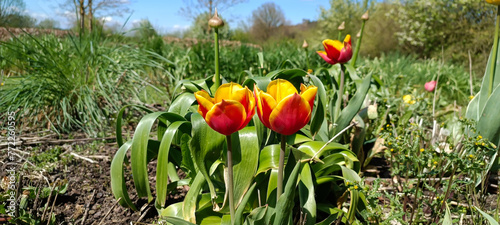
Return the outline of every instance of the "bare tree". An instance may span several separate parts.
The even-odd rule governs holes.
[[[62,4],[60,4],[60,7],[66,10],[75,12],[76,18],[80,25],[80,29],[84,30],[88,26],[91,32],[94,24],[92,20],[96,17],[113,16],[120,16],[126,13],[131,12],[127,5],[131,2],[128,0],[67,0]],[[87,18],[88,22],[85,22],[85,17]]]
[[[253,36],[257,39],[264,41],[268,39],[271,35],[277,29],[286,24],[286,20],[284,14],[281,8],[273,2],[268,2],[263,4],[258,8],[252,12],[251,24],[252,24],[250,29]]]
[[[25,8],[25,4],[23,0],[0,0],[0,26],[23,27],[30,26],[34,24],[34,19],[24,13]]]
[[[243,3],[249,0],[193,0],[183,0],[185,7],[181,7],[179,11],[180,14],[187,17],[191,19],[195,19],[202,13],[208,12],[208,15],[213,15],[214,8],[217,8],[219,12],[223,11],[228,8],[237,4]]]

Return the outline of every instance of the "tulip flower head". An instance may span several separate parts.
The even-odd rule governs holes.
[[[332,64],[342,63],[340,64],[347,63],[351,58],[353,53],[352,51],[351,38],[350,34],[345,37],[343,44],[339,40],[335,40],[327,39],[322,42],[324,46],[325,51],[317,51],[318,54],[328,63],[334,65]]]
[[[296,88],[288,81],[282,79],[278,79],[269,83],[267,89],[267,93],[254,86],[254,90],[257,106],[257,114],[264,125],[276,132],[285,135],[290,135],[295,133],[307,124],[310,120],[315,98],[317,91],[317,87],[313,86],[306,87],[304,84],[301,84],[301,92],[299,95]]]
[[[198,111],[203,117],[209,126],[214,130],[224,135],[229,135],[244,128],[252,118],[255,112],[255,99],[252,92],[247,87],[243,88],[241,85],[234,83],[227,83],[220,86],[217,90],[213,99],[205,90],[196,92],[195,95],[199,105]]]
[[[426,83],[425,84],[424,86],[425,90],[426,90],[430,92],[434,91],[437,84],[437,81],[436,81],[432,80],[434,81],[430,81]]]
[[[500,5],[500,0],[486,0],[487,3],[495,5]]]

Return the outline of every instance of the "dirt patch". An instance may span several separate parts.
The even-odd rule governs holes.
[[[130,167],[125,175],[130,197],[140,211],[137,212],[119,205],[112,194],[110,183],[110,170],[111,160],[118,148],[116,143],[105,143],[77,144],[57,146],[41,146],[24,150],[32,155],[26,157],[39,167],[34,169],[27,165],[28,169],[18,169],[23,172],[22,190],[31,190],[31,196],[39,195],[40,199],[30,198],[24,212],[31,215],[31,221],[41,221],[46,203],[55,204],[52,213],[55,224],[82,224],[83,219],[85,224],[110,224],[129,224],[135,222],[151,223],[157,219],[157,213],[153,203],[148,204],[144,199],[137,198],[131,178]],[[42,188],[49,189],[53,186],[61,187],[67,183],[67,191],[56,196],[44,197],[35,191]],[[182,201],[184,194],[178,193],[168,196],[171,202]],[[41,158],[45,163],[37,164],[38,159],[32,157],[34,155],[41,156],[56,157],[53,161],[46,158]],[[157,163],[153,162],[149,164],[149,171],[154,174]],[[51,209],[46,210],[42,224],[45,224]],[[95,162],[90,162],[71,154],[73,152],[80,156],[90,159]],[[154,176],[150,176],[151,181],[154,195]],[[0,176],[5,177],[5,165]],[[5,218],[5,215],[0,215],[0,218]],[[58,152],[52,153],[56,148]]]

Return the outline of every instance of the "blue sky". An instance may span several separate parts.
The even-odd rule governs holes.
[[[106,18],[107,24],[118,24],[123,25],[128,17],[130,16],[127,26],[130,27],[133,23],[143,19],[149,19],[156,29],[162,32],[171,32],[186,29],[192,24],[191,20],[179,14],[179,9],[184,6],[183,0],[129,0],[128,6],[132,10],[131,14],[124,15],[120,17],[115,16]],[[301,23],[303,19],[315,20],[318,18],[320,5],[329,9],[329,0],[277,0],[273,2],[281,7],[287,19],[293,24]],[[39,20],[46,18],[52,18],[58,20],[62,28],[67,28],[70,24],[68,18],[64,16],[65,13],[71,15],[75,13],[66,12],[58,6],[67,0],[24,0],[26,4],[26,12]],[[271,1],[267,0],[249,0],[245,3],[241,3],[218,13],[229,20],[230,27],[237,27],[239,20],[247,20],[251,15],[252,11],[256,9],[262,4]]]

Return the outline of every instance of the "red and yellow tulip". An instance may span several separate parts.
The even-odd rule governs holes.
[[[349,35],[348,34],[345,38],[343,43],[338,40],[335,40],[327,39],[322,42],[324,46],[325,51],[317,51],[318,54],[328,63],[334,65],[332,64],[342,63],[340,64],[346,63],[352,58],[353,52],[352,53],[351,36]]]
[[[214,130],[224,135],[229,135],[244,128],[252,118],[255,112],[255,99],[252,92],[247,87],[243,88],[241,85],[234,83],[227,83],[220,86],[217,90],[213,99],[205,90],[196,92],[195,95],[199,105],[198,111],[203,117],[209,126]]]
[[[295,87],[288,81],[282,79],[278,79],[269,83],[267,89],[267,93],[261,90],[260,91],[256,85],[254,88],[254,92],[257,104],[257,114],[264,125],[276,132],[285,135],[290,135],[295,133],[307,124],[310,120],[315,98],[317,91],[317,87],[313,86],[307,87],[302,83],[300,96]]]
[[[500,5],[500,0],[486,0],[487,3],[495,5]]]

